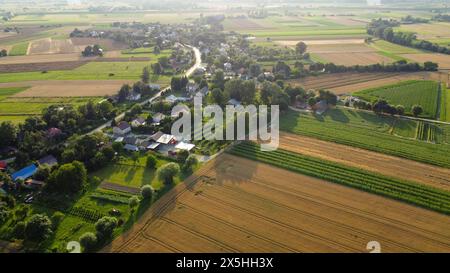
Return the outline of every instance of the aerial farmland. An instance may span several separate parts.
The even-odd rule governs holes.
[[[407,6],[387,1],[312,1],[308,3],[289,1],[258,3],[254,1],[130,1],[104,1],[100,4],[83,1],[33,1],[33,6],[22,8],[26,0],[6,1],[0,6],[0,252],[66,253],[71,252],[102,253],[369,253],[374,243],[387,253],[450,253],[450,31],[450,9],[439,1],[405,0]],[[276,148],[267,152],[263,147],[276,142]],[[265,133],[260,127],[265,119],[269,128]],[[264,117],[260,109],[269,109],[270,115]]]

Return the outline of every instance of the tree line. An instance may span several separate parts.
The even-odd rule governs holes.
[[[424,40],[418,40],[415,33],[407,32],[394,32],[393,27],[399,26],[401,24],[394,20],[386,20],[381,18],[379,19],[375,19],[370,22],[367,27],[367,32],[368,34],[399,45],[407,46],[439,53],[446,54],[450,54],[450,48],[434,43]]]

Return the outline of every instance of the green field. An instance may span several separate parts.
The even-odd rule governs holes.
[[[8,97],[27,88],[9,88],[7,89],[0,89],[0,121],[10,121],[16,124],[23,122],[27,118],[31,116],[40,115],[44,109],[52,105],[58,104],[61,105],[71,105],[78,106],[86,103],[90,100],[96,102],[101,100],[101,97],[82,97],[78,98],[74,97],[70,98],[60,98],[56,97],[52,98],[41,98],[37,97],[23,98]],[[5,95],[6,93],[10,94],[9,96]],[[4,91],[9,89],[9,92]]]
[[[148,62],[90,62],[75,69],[62,71],[49,71],[45,73],[39,72],[30,72],[8,73],[0,73],[0,82],[13,82],[39,80],[97,80],[120,79],[138,80],[144,67],[148,66]],[[165,84],[170,81],[169,76],[151,75],[151,81]]]
[[[19,56],[26,55],[27,53],[28,48],[29,44],[28,42],[22,42],[24,43],[17,44],[13,46],[8,54],[10,56]]]
[[[363,90],[353,93],[354,95],[367,101],[372,102],[378,99],[385,99],[390,105],[403,105],[405,108],[405,113],[411,115],[412,107],[417,104],[423,106],[423,113],[419,116],[429,118],[436,118],[438,109],[439,91],[439,83],[432,81],[421,81],[415,80],[413,81],[407,81],[385,86]]]
[[[170,57],[172,50],[170,49],[161,50],[160,54],[154,54],[153,49],[153,47],[149,48],[145,48],[141,47],[143,48],[128,49],[121,51],[121,53],[120,57],[125,58],[131,58],[135,57],[137,58],[142,57],[151,58],[151,62],[155,62],[159,59],[157,58],[166,57]]]
[[[280,117],[280,128],[281,130],[356,147],[410,159],[422,162],[445,167],[450,167],[450,126],[446,125],[439,125],[436,134],[436,144],[416,140],[408,138],[414,135],[416,127],[409,122],[403,125],[404,120],[382,116],[378,116],[372,113],[337,108],[329,110],[324,116],[318,116],[307,113],[301,113],[293,111],[289,111]],[[396,132],[396,127],[402,128]]]
[[[21,92],[27,89],[29,87],[12,87],[10,88],[0,88],[0,102],[13,95]]]
[[[328,161],[307,156],[279,149],[272,152],[263,152],[257,144],[246,142],[233,147],[230,153],[239,156],[269,164],[289,170],[310,176],[377,194],[399,200],[450,215],[450,193],[442,190],[408,181],[402,180],[363,170]]]
[[[444,84],[441,89],[440,108],[440,120],[450,122],[450,89],[447,89]]]

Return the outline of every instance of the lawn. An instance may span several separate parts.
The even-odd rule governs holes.
[[[389,177],[379,174],[312,157],[303,155],[280,149],[272,152],[264,152],[256,143],[245,142],[235,146],[229,153],[239,156],[269,164],[289,170],[310,176],[377,194],[399,200],[433,210],[446,214],[450,214],[450,192],[419,184],[413,182]]]
[[[63,71],[49,71],[45,73],[39,72],[2,73],[0,75],[0,82],[13,82],[39,80],[97,80],[120,79],[138,80],[142,72],[143,68],[150,64],[147,62],[90,62],[75,69]],[[169,82],[169,76],[152,75],[150,81],[164,84]]]
[[[22,43],[14,45],[8,54],[10,56],[19,56],[26,55],[28,50],[29,43],[27,42],[22,42]]]
[[[280,117],[280,128],[281,130],[347,145],[410,159],[422,162],[450,168],[450,158],[448,155],[450,152],[450,126],[446,125],[440,125],[436,133],[436,144],[416,140],[407,138],[413,136],[416,128],[412,123],[406,124],[401,124],[405,121],[390,117],[378,116],[369,112],[363,112],[338,108],[327,111],[324,116],[319,116],[307,113],[301,113],[293,111],[289,111]],[[391,132],[402,135],[402,137],[397,136]],[[401,128],[396,132],[395,127]],[[395,126],[393,130],[393,126],[395,120]]]
[[[419,116],[427,118],[436,118],[438,109],[439,91],[439,83],[432,81],[423,81],[416,80],[412,81],[406,81],[380,87],[363,90],[353,93],[354,95],[367,101],[372,102],[378,99],[385,99],[390,105],[404,105],[406,114],[412,115],[412,107],[415,105],[421,105],[423,108],[423,113]]]
[[[150,169],[146,167],[146,155],[141,155],[136,163],[128,158],[123,158],[117,162],[112,164],[92,174],[98,177],[103,181],[114,183],[125,186],[139,188],[144,185],[149,184],[156,189],[160,189],[163,185],[157,178],[155,169]],[[169,161],[159,158],[157,164],[157,168],[169,162]]]

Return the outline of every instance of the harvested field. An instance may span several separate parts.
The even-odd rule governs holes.
[[[9,83],[0,83],[0,87],[12,87],[31,86],[30,88],[13,96],[18,98],[23,97],[85,97],[95,97],[116,94],[122,85],[126,83],[131,83],[134,81],[126,80],[88,80],[82,81],[72,80],[60,80],[56,81],[33,81]]]
[[[298,42],[302,41],[308,45],[308,46],[315,45],[339,45],[346,44],[344,45],[353,44],[364,44],[364,39],[323,39],[311,40],[306,39],[302,40],[286,40],[274,41],[277,43],[281,45],[290,46],[295,46]]]
[[[299,85],[306,89],[328,89],[339,95],[342,94],[346,94],[365,89],[375,87],[406,80],[439,80],[440,78],[439,73],[427,72],[419,72],[415,73],[342,73],[328,74],[315,77],[308,77],[298,80],[287,81],[294,85]]]
[[[383,252],[450,252],[450,217],[356,190],[230,155],[223,155],[209,163],[197,173],[162,197],[147,211],[136,225],[102,250],[106,252],[360,252],[367,252],[366,243],[375,240],[380,242]]]
[[[38,63],[59,62],[78,61],[82,60],[81,54],[77,53],[72,53],[68,54],[60,54],[40,55],[18,56],[10,56],[2,58],[1,64],[21,64]],[[89,59],[87,58],[82,58],[85,59]]]
[[[20,63],[14,64],[0,64],[0,73],[26,72],[39,71],[62,70],[71,70],[81,66],[87,63],[87,61],[68,61],[66,62],[56,62],[38,63],[18,64]]]
[[[450,69],[450,55],[441,54],[433,53],[424,53],[422,54],[404,54],[400,55],[402,56],[413,61],[421,63],[428,61],[435,62],[439,64],[439,68],[444,69]]]
[[[28,54],[32,55],[43,54],[59,54],[76,53],[80,53],[83,49],[79,46],[74,46],[70,39],[60,40],[54,40],[50,38],[45,38],[47,39],[38,40],[31,43]]]
[[[339,53],[315,53],[319,58],[338,65],[344,65],[348,66],[355,65],[367,65],[379,63],[392,63],[394,60],[388,57],[379,54],[375,52],[343,52]]]
[[[349,146],[323,141],[308,137],[285,133],[281,133],[280,138],[280,144],[279,148],[343,164],[356,167],[394,177],[414,181],[445,190],[450,191],[450,170],[445,168],[425,164],[405,159],[374,152]]]

